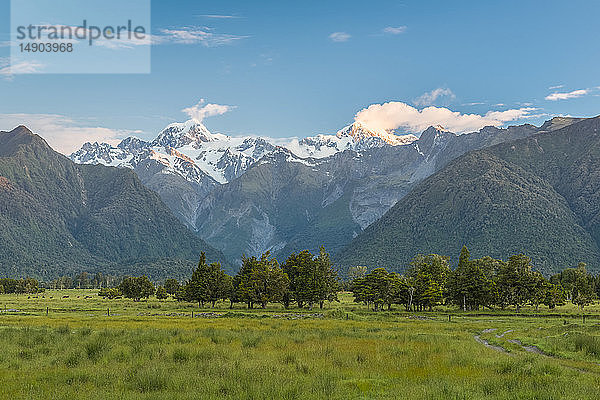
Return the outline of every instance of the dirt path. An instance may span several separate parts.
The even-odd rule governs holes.
[[[522,349],[528,352],[546,356],[549,357],[556,358],[543,351],[536,346],[532,345],[524,345],[520,340],[516,339],[512,339],[507,341],[510,343],[516,344],[522,347]]]
[[[572,366],[564,365],[564,360],[547,353],[536,346],[523,344],[519,339],[509,339],[508,342],[520,346],[524,351],[543,356],[556,360],[564,367],[570,369],[583,373],[589,373],[599,375],[598,372],[592,371],[585,369],[577,368]],[[490,333],[497,330],[492,328],[483,330],[480,334],[474,335],[474,339],[479,343],[487,347],[514,357],[516,354],[508,352],[508,350],[500,346],[491,344],[485,339],[481,338],[481,334]],[[513,329],[505,331],[501,334],[494,335],[498,338],[504,337],[503,336],[508,333],[513,332]],[[599,366],[600,364],[596,363],[592,363]]]
[[[484,345],[486,347],[506,354],[511,355],[507,350],[500,346],[495,345],[491,344],[486,340],[482,339],[480,335],[474,335],[474,339],[479,343]],[[497,329],[487,329],[481,332],[483,334],[493,332]]]

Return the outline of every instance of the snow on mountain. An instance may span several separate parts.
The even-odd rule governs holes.
[[[348,126],[337,132],[337,137],[340,138],[349,137],[353,138],[354,142],[359,143],[366,140],[382,141],[383,142],[393,146],[409,144],[417,140],[417,137],[411,134],[399,136],[384,130],[375,130],[367,127],[359,122],[354,122],[353,124]]]
[[[354,123],[340,130],[334,135],[319,135],[305,138],[299,141],[292,140],[285,147],[300,157],[324,158],[345,150],[362,151],[377,147],[405,145],[416,141],[417,137],[413,135],[402,135],[400,136],[384,131],[373,130],[358,122]]]
[[[189,120],[184,123],[174,123],[167,126],[152,143],[153,146],[159,146],[177,148],[190,145],[195,147],[199,147],[204,143],[212,142],[218,140],[204,125],[193,120]]]
[[[81,149],[73,153],[70,157],[72,161],[81,164],[100,164],[110,166],[126,166],[131,167],[130,163],[134,156],[134,152],[129,151],[121,148],[112,146],[106,143],[90,143],[88,142],[83,145]]]
[[[310,165],[311,161],[305,159],[325,158],[346,150],[360,151],[376,147],[406,145],[418,139],[412,135],[398,136],[388,132],[372,130],[357,122],[342,129],[335,135],[318,135],[301,139],[277,140],[281,145],[274,144],[275,140],[258,137],[235,137],[212,133],[202,124],[192,119],[183,123],[174,123],[169,125],[151,142],[146,142],[136,138],[126,138],[116,147],[103,143],[87,143],[70,157],[75,163],[100,164],[112,166],[135,168],[138,163],[145,159],[151,159],[165,166],[165,173],[177,173],[192,182],[200,182],[205,175],[217,182],[223,184],[241,175],[253,164],[265,156],[283,148],[288,152],[288,162],[300,162]]]

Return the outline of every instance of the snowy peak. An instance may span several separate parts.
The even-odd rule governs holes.
[[[189,120],[184,123],[174,123],[167,126],[152,143],[153,146],[159,146],[177,148],[192,144],[191,145],[197,148],[203,143],[211,142],[216,140],[215,136],[201,123],[194,120]]]
[[[405,135],[399,136],[384,130],[378,130],[369,128],[357,121],[337,132],[336,136],[339,138],[350,137],[356,142],[359,142],[364,140],[371,141],[373,137],[381,140],[389,145],[395,146],[409,144],[417,140],[417,137],[413,135]]]
[[[128,137],[120,142],[117,147],[125,151],[128,151],[134,153],[142,151],[146,149],[150,146],[150,143],[135,137]]]
[[[71,160],[77,163],[84,164],[100,164],[110,166],[120,166],[121,164],[128,163],[133,157],[132,153],[118,147],[114,147],[107,143],[88,142],[83,145],[81,149],[74,153],[70,156]]]
[[[301,139],[277,140],[258,137],[232,137],[221,134],[213,134],[202,124],[194,120],[190,120],[183,123],[172,123],[161,131],[155,140],[148,142],[132,137],[125,139],[116,147],[108,144],[88,143],[70,156],[74,162],[89,164],[100,164],[123,167],[136,168],[146,158],[162,164],[165,173],[179,174],[189,181],[199,183],[207,177],[221,184],[227,183],[241,175],[252,165],[266,156],[279,155],[288,162],[297,162],[313,165],[307,159],[323,159],[346,150],[359,152],[379,147],[405,145],[418,139],[412,135],[398,136],[388,132],[372,130],[357,122],[341,130],[335,135],[318,135]]]

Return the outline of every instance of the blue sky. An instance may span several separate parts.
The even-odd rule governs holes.
[[[600,113],[600,28],[596,18],[600,13],[600,2],[588,1],[348,1],[218,1],[152,1],[152,33],[166,36],[166,32],[203,32],[209,34],[186,43],[175,40],[152,46],[151,74],[9,74],[9,47],[0,45],[0,131],[13,128],[17,120],[33,127],[64,153],[87,139],[115,139],[131,133],[150,140],[168,123],[190,118],[182,111],[205,99],[196,111],[209,104],[228,105],[202,121],[212,131],[235,135],[253,134],[275,137],[303,136],[334,132],[353,121],[356,114],[370,106],[394,101],[388,108],[372,107],[367,119],[387,129],[395,128],[398,133],[410,132],[436,119],[437,108],[423,115],[418,112],[425,107],[444,107],[456,113],[457,128],[496,118],[494,111],[507,112],[496,119],[507,124],[526,122],[539,123],[553,115],[595,116]],[[9,41],[10,27],[9,1],[1,0],[0,40]],[[483,118],[462,118],[474,114]]]

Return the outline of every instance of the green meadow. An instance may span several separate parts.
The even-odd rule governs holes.
[[[341,294],[339,303],[326,303],[324,309],[302,310],[271,306],[265,310],[247,310],[241,304],[229,310],[229,303],[219,303],[215,309],[200,310],[196,305],[152,298],[139,302],[123,299],[108,300],[98,297],[96,290],[62,290],[35,295],[0,295],[0,398],[23,399],[400,399],[561,399],[600,399],[600,310],[596,305],[586,308],[586,322],[577,308],[569,305],[555,309],[487,311],[478,314],[439,307],[432,312],[408,313],[399,308],[376,313],[352,302],[350,294]]]

